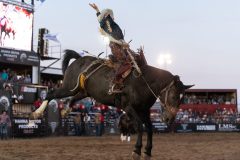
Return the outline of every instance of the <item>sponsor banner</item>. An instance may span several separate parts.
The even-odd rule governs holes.
[[[240,131],[240,127],[239,129],[240,125],[234,124],[218,124],[218,131],[223,132],[239,132]]]
[[[194,130],[198,132],[205,131],[217,131],[217,129],[216,124],[196,124],[196,129]]]
[[[19,118],[17,119],[13,119],[13,130],[14,136],[18,137],[31,136],[39,136],[41,134],[42,126],[42,121],[41,119],[31,120],[23,118]]]
[[[195,124],[185,123],[180,124],[182,123],[178,123],[177,125],[176,123],[175,130],[175,131],[180,133],[193,132],[193,127],[194,129],[193,125]]]
[[[8,63],[19,64],[35,66],[38,66],[40,62],[39,58],[37,54],[37,53],[29,51],[25,51],[15,50],[4,48],[0,48],[0,62]]]
[[[152,123],[153,127],[153,131],[156,132],[168,132],[168,126],[164,123],[157,121],[153,121]]]

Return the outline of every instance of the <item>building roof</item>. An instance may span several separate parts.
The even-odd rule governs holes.
[[[45,68],[47,67],[40,67],[40,69],[41,73],[46,74],[59,75],[63,75],[62,70],[61,68],[55,68],[51,67]]]
[[[212,92],[217,93],[220,92],[218,93],[223,92],[230,92],[237,93],[237,89],[187,89],[186,91],[187,93],[194,92]]]

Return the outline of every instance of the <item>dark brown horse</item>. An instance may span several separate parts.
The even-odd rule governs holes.
[[[142,145],[143,125],[144,123],[147,134],[147,142],[144,154],[145,159],[150,159],[152,147],[152,126],[150,118],[150,109],[158,97],[159,97],[168,116],[168,121],[173,119],[180,104],[181,97],[186,89],[190,87],[183,85],[178,76],[173,76],[170,72],[147,65],[139,66],[142,72],[142,76],[137,76],[135,70],[125,79],[123,91],[121,94],[111,95],[108,94],[110,80],[114,75],[114,71],[111,67],[102,64],[106,61],[97,58],[88,56],[82,57],[74,51],[70,50],[67,50],[63,60],[62,68],[64,75],[63,85],[61,88],[48,92],[46,100],[40,108],[35,112],[35,116],[43,111],[46,105],[51,99],[73,96],[70,103],[70,107],[77,100],[87,97],[92,97],[97,101],[103,104],[108,105],[121,107],[131,119],[134,123],[138,135],[132,157],[135,159],[140,159]],[[85,73],[87,77],[84,84],[84,88],[79,82],[81,78],[81,73]],[[72,58],[76,59],[72,64],[68,66],[69,62]]]

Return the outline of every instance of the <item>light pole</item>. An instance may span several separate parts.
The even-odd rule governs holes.
[[[160,54],[157,60],[159,65],[164,67],[164,69],[167,69],[167,65],[172,64],[172,58],[170,54],[168,53],[164,54]]]

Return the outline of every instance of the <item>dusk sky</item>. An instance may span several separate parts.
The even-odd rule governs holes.
[[[72,49],[77,51],[86,50],[96,55],[101,52],[106,50],[106,46],[98,31],[99,26],[95,12],[88,4],[93,2],[97,4],[101,10],[105,8],[111,8],[114,12],[115,20],[125,32],[125,39],[127,42],[132,40],[130,47],[135,51],[140,45],[144,45],[145,51],[145,55],[149,64],[160,68],[164,68],[177,75],[180,75],[182,81],[186,84],[195,84],[195,88],[209,88],[240,89],[240,85],[239,81],[240,77],[240,65],[238,62],[240,58],[240,8],[240,0],[234,0],[168,0],[170,1],[162,0],[143,1],[135,0],[99,0],[95,1],[79,0],[72,0],[68,1],[64,0],[55,1],[47,0],[43,3],[36,3],[36,7],[34,21],[34,44],[37,44],[38,29],[44,27],[50,30],[50,33],[58,33],[62,49]],[[166,65],[159,65],[158,60],[159,54],[169,53],[172,57],[172,64]],[[108,54],[111,49],[108,48]]]

